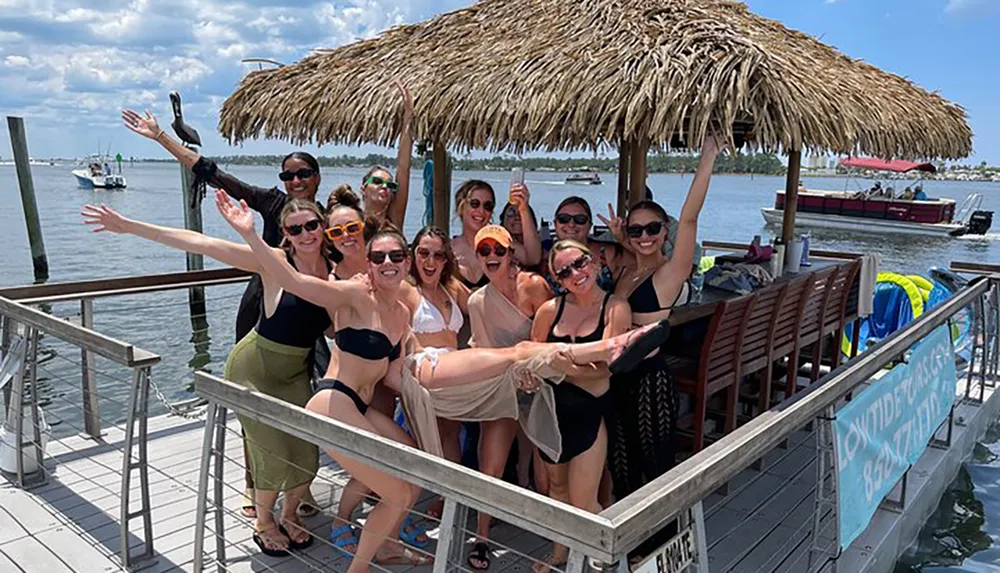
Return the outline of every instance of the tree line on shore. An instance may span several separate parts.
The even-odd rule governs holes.
[[[564,158],[497,156],[489,158],[462,158],[452,157],[453,169],[463,171],[507,171],[519,167],[529,171],[548,171],[571,172],[590,170],[609,172],[618,171],[618,158]],[[720,155],[715,164],[715,173],[775,175],[785,175],[786,168],[775,154],[757,153],[738,153],[731,155]],[[693,173],[699,161],[698,155],[688,155],[659,153],[649,155],[647,160],[649,171],[655,173]],[[316,158],[322,167],[343,168],[366,168],[376,164],[395,168],[396,158],[378,154],[369,154],[365,156],[321,156]],[[279,165],[283,157],[276,155],[234,155],[213,158],[221,165]],[[413,163],[414,170],[422,170],[425,158],[416,156]]]

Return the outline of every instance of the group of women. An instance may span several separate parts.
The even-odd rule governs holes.
[[[522,183],[511,188],[498,225],[491,223],[498,199],[488,182],[473,180],[461,184],[454,197],[461,233],[454,237],[434,226],[422,228],[410,242],[400,234],[407,199],[412,103],[402,87],[406,103],[398,179],[386,168],[374,167],[362,178],[360,198],[345,184],[335,189],[324,207],[315,202],[321,174],[315,158],[300,152],[285,157],[279,177],[285,189],[262,189],[242,183],[165,134],[149,113],[122,112],[126,127],[163,145],[202,180],[218,188],[215,205],[246,243],[241,244],[129,219],[106,207],[85,206],[83,216],[96,230],[135,235],[257,273],[241,305],[237,342],[226,363],[224,378],[359,428],[458,461],[462,456],[459,439],[462,422],[479,422],[478,468],[489,475],[502,476],[515,440],[519,445],[522,484],[582,509],[597,512],[672,466],[676,399],[667,368],[655,358],[638,359],[627,374],[608,366],[631,347],[663,341],[662,323],[672,307],[685,301],[699,215],[719,147],[714,137],[704,141],[700,163],[678,220],[671,258],[663,255],[671,220],[656,202],[640,202],[622,220],[609,211],[610,237],[591,237],[592,213],[588,202],[575,196],[562,202],[554,214],[556,241],[546,252],[542,246],[528,190]],[[329,540],[353,557],[349,572],[369,571],[370,564],[425,564],[426,558],[406,546],[425,547],[429,541],[420,524],[407,517],[419,489],[334,450],[327,453],[352,476],[341,497]],[[310,546],[312,538],[301,517],[319,461],[316,446],[241,416],[256,525],[253,539],[265,555],[281,555]],[[489,516],[480,515],[468,562],[477,571],[490,568]],[[358,536],[351,514],[372,493],[377,500]],[[530,392],[548,414],[528,420],[519,393]],[[557,544],[536,570],[566,563],[567,549]],[[391,419],[398,400],[405,409],[409,433]],[[254,210],[264,217],[263,236],[256,232]],[[333,352],[323,361],[327,338],[334,340]],[[279,495],[285,497],[278,516],[273,515]]]

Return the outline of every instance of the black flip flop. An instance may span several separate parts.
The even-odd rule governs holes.
[[[310,547],[314,541],[312,535],[310,534],[305,541],[297,542],[293,538],[283,525],[279,525],[278,530],[289,539],[289,549],[298,551]]]
[[[272,549],[267,548],[266,544],[260,536],[260,533],[265,533],[268,531],[272,531],[275,529],[269,529],[264,532],[254,531],[252,538],[255,543],[263,554],[270,557],[285,557],[289,555],[288,550]]]
[[[650,354],[659,348],[667,341],[670,330],[668,319],[663,319],[655,324],[645,332],[635,338],[617,359],[609,364],[609,369],[612,375],[624,374],[633,370]]]
[[[471,568],[478,571],[484,571],[490,568],[491,561],[488,543],[482,542],[478,542],[474,544],[468,556],[467,561]],[[472,563],[472,559],[487,564],[481,567]]]

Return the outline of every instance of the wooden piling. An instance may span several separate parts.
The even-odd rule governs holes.
[[[434,138],[432,151],[434,176],[433,181],[433,224],[444,230],[450,235],[450,182],[447,150],[445,144],[438,138]]]
[[[797,206],[798,187],[799,183],[801,162],[801,150],[796,150],[789,151],[788,169],[787,173],[783,213],[782,240],[785,245],[790,245],[794,235],[794,224],[796,216]]]
[[[649,148],[649,140],[645,138],[636,138],[632,143],[631,147],[629,188],[628,205],[630,207],[641,201],[646,199],[647,156]]]
[[[45,250],[33,183],[29,162],[29,156],[23,119],[19,117],[8,116],[7,119],[16,168],[32,259],[35,282],[43,282],[49,278],[49,272],[47,258]]]
[[[616,212],[621,218],[626,215],[629,204],[628,198],[629,194],[630,155],[631,145],[630,141],[622,139],[619,149],[618,179]]]

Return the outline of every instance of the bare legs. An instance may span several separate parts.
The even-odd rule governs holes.
[[[368,573],[372,559],[380,561],[400,555],[405,550],[397,543],[384,543],[396,537],[403,519],[419,494],[418,488],[333,450],[327,450],[328,454],[356,480],[379,495],[380,499],[366,521],[354,558],[348,568],[348,573]],[[306,407],[310,410],[354,426],[412,446],[413,442],[402,430],[383,414],[373,409],[362,415],[351,400],[341,392],[327,391],[319,393],[310,400]]]
[[[545,464],[549,480],[549,497],[593,513],[599,513],[602,509],[598,499],[598,493],[605,467],[605,461],[607,453],[607,431],[602,421],[595,443],[586,451],[563,464]],[[534,573],[544,573],[550,569],[549,565],[560,566],[566,563],[568,556],[568,548],[554,542],[552,551],[544,560],[545,564],[537,563],[533,568]]]
[[[639,335],[656,324],[608,339],[588,343],[564,345],[534,342],[521,342],[511,348],[474,348],[459,350],[440,355],[435,368],[426,362],[416,374],[422,385],[431,389],[462,385],[477,382],[504,374],[509,367],[516,362],[530,359],[554,348],[565,347],[567,352],[554,355],[552,366],[558,369],[561,364],[589,364],[599,362],[612,362]]]
[[[491,477],[502,478],[513,442],[518,432],[519,425],[514,419],[502,419],[498,420],[481,422],[481,430],[479,446],[479,471]],[[478,540],[484,540],[488,538],[489,529],[492,517],[480,511],[477,516],[477,524],[476,533]],[[488,562],[472,565],[476,567],[484,569],[489,566]],[[476,561],[474,557],[470,557],[470,561]]]

